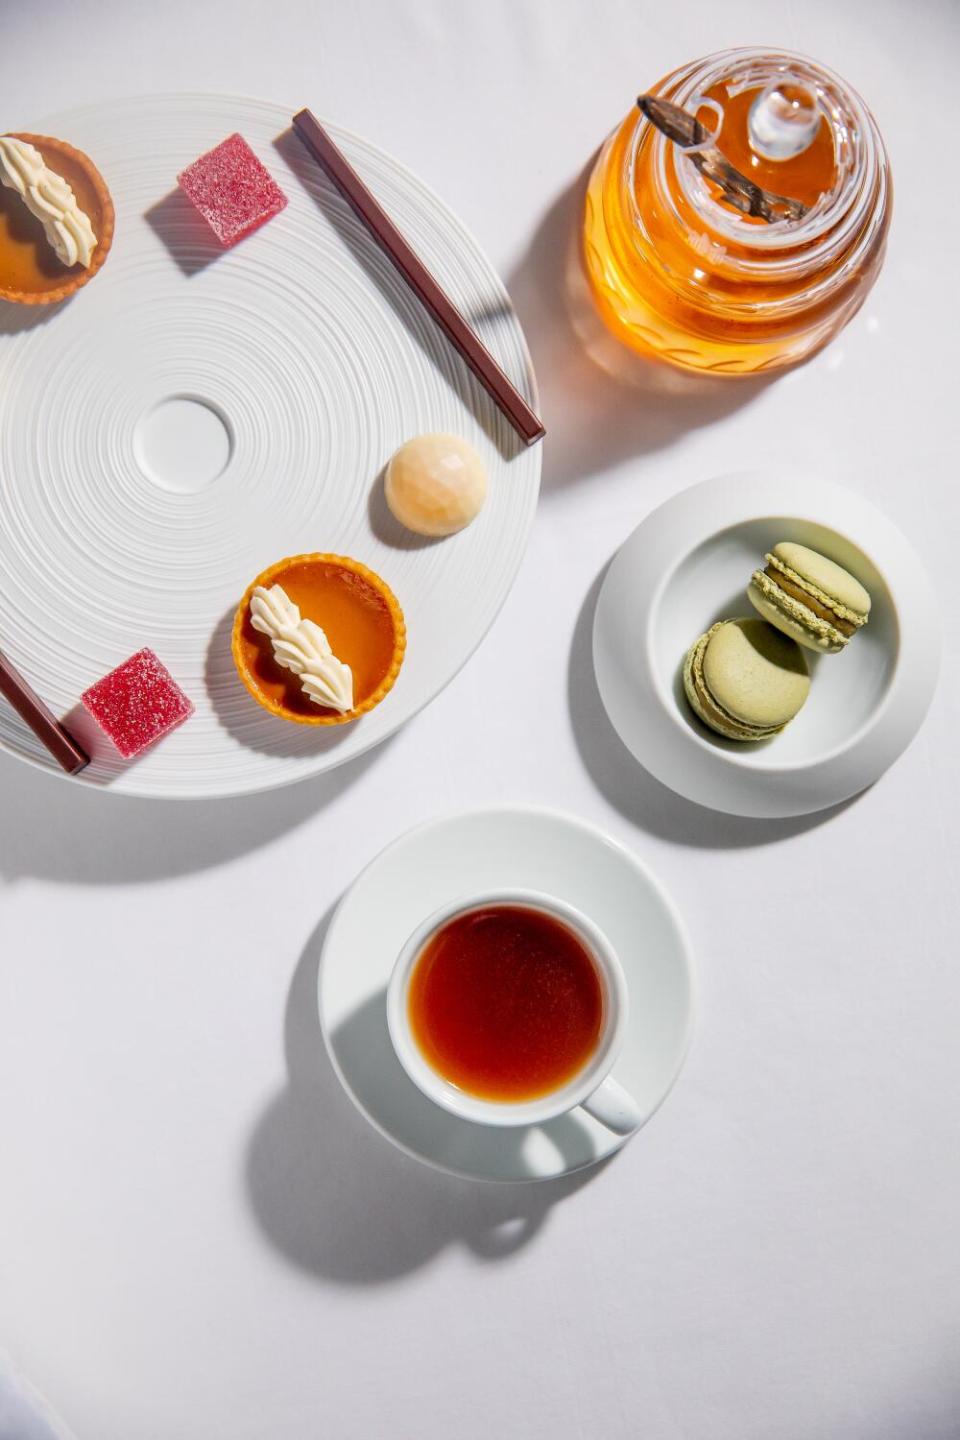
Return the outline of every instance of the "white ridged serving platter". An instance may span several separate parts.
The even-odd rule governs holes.
[[[0,647],[59,715],[69,715],[85,688],[143,645],[154,648],[196,705],[195,717],[132,765],[101,742],[79,782],[146,797],[198,797],[259,791],[322,772],[381,742],[443,689],[479,643],[509,591],[525,548],[539,489],[540,448],[525,448],[288,129],[293,109],[237,96],[183,94],[105,103],[47,118],[17,117],[17,126],[62,137],[92,155],[117,205],[117,238],[102,273],[61,308],[0,306]],[[395,591],[407,617],[409,645],[397,686],[377,709],[354,724],[321,731],[280,722],[256,706],[235,677],[229,653],[230,617],[249,579],[277,558],[314,550],[351,554],[379,572]],[[418,179],[376,147],[331,126],[346,153],[527,398],[536,401],[529,351],[502,283],[468,231]],[[377,477],[402,440],[431,429],[464,435],[484,456],[490,479],[488,505],[470,529],[442,543],[418,544],[387,515]],[[233,249],[222,253],[174,186],[180,169],[234,130],[245,136],[288,196],[288,208]],[[185,463],[166,458],[156,408],[180,396],[204,402],[195,447]],[[0,747],[28,761],[57,768],[9,707],[0,703]]]

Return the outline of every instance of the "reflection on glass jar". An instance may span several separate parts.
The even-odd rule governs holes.
[[[806,206],[801,218],[769,222],[738,210],[693,159],[634,109],[604,145],[589,181],[584,218],[583,259],[593,299],[609,331],[633,352],[703,374],[757,375],[801,360],[832,338],[860,307],[881,267],[893,200],[886,153],[874,120],[856,93],[830,71],[798,56],[744,48],[699,60],[666,77],[652,91],[697,116],[724,157],[758,186]]]

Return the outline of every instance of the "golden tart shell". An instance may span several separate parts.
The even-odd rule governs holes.
[[[72,187],[81,207],[89,217],[98,241],[89,266],[66,267],[59,261],[45,238],[41,224],[27,209],[20,197],[11,189],[0,185],[0,300],[27,305],[46,305],[64,301],[95,277],[105,262],[113,242],[115,227],[115,211],[109,191],[100,173],[89,157],[66,142],[57,138],[22,132],[8,132],[12,137],[29,143],[39,150],[48,166],[64,177]]]
[[[374,709],[394,686],[406,649],[406,628],[402,610],[388,585],[374,572],[352,558],[326,553],[310,553],[281,559],[252,580],[238,606],[233,623],[231,651],[239,677],[255,701],[278,718],[304,725],[328,726],[346,723]],[[319,707],[304,695],[298,677],[276,664],[269,638],[252,627],[249,602],[256,587],[280,584],[305,617],[315,621],[326,633],[334,654],[353,670],[355,704],[353,710],[343,713]]]

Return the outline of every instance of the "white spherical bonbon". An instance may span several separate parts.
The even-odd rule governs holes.
[[[387,504],[396,519],[412,532],[428,537],[446,537],[462,529],[474,519],[484,504],[488,487],[485,468],[477,452],[461,438],[448,434],[427,434],[408,441],[397,450],[386,469],[385,486]]]

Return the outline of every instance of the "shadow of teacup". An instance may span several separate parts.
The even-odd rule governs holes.
[[[325,1050],[317,1010],[318,964],[332,910],[315,930],[302,955],[290,986],[285,1026],[289,1082],[258,1120],[249,1143],[246,1164],[247,1190],[255,1216],[274,1244],[296,1265],[334,1282],[353,1284],[383,1283],[420,1267],[447,1246],[460,1243],[481,1259],[503,1259],[519,1251],[537,1235],[554,1203],[582,1186],[600,1166],[552,1182],[483,1184],[438,1172],[401,1153],[362,1118],[344,1091]],[[475,1131],[483,1129],[445,1114],[418,1092],[401,1068],[389,1041],[382,993],[365,1002],[331,1037],[331,1046],[359,1101],[374,1112],[418,1102],[428,1108],[428,1122]],[[522,1135],[492,1129],[484,1141],[499,1148],[522,1145]],[[564,1116],[551,1124],[558,1146],[577,1120]]]

